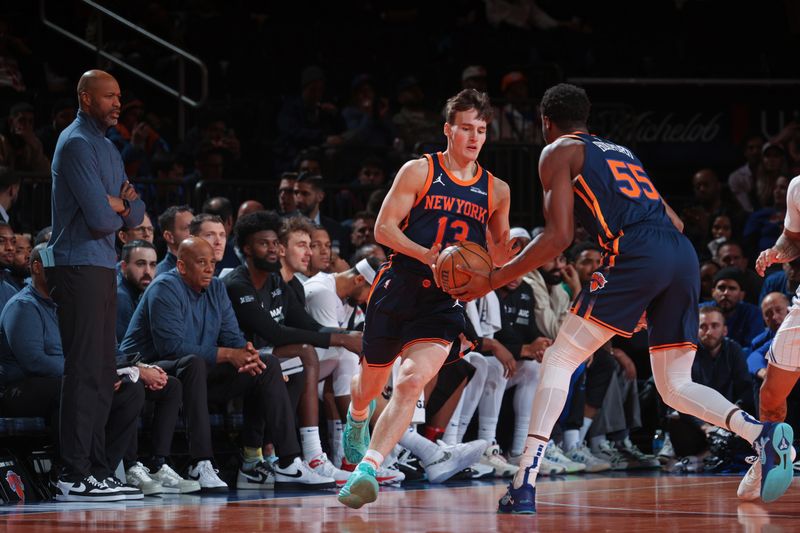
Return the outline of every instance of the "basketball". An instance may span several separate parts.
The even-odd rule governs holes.
[[[486,249],[476,243],[468,241],[463,241],[452,245],[441,251],[437,260],[436,269],[440,287],[445,291],[458,288],[468,283],[471,278],[470,274],[461,271],[458,267],[465,267],[487,274],[493,269],[492,261]]]

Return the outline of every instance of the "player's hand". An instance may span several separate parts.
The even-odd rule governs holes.
[[[432,271],[434,281],[437,287],[441,287],[436,266],[439,254],[442,248],[441,243],[436,243],[429,249],[425,253],[422,258],[422,262],[430,267]]]
[[[362,352],[362,342],[363,333],[359,331],[347,331],[341,335],[341,346],[353,353],[360,356]]]
[[[107,200],[110,206],[115,213],[120,214],[125,213],[126,209],[122,198],[107,195]]]
[[[642,330],[646,330],[648,327],[646,311],[645,311],[640,318],[637,323],[634,329],[633,333],[637,333]]]
[[[140,378],[147,389],[155,391],[160,390],[166,386],[168,377],[164,371],[158,367],[139,366]]]
[[[572,299],[576,298],[580,292],[582,287],[578,272],[572,264],[567,263],[562,270],[562,276],[564,281],[569,287],[572,292]]]
[[[508,379],[512,378],[516,371],[516,362],[513,356],[508,349],[496,340],[492,345],[492,352],[497,360],[502,364],[504,371],[504,377]]]
[[[487,246],[489,254],[495,266],[502,267],[507,263],[518,253],[520,249],[518,241],[510,239],[510,230],[506,229],[502,234],[496,244],[490,233],[487,230]]]
[[[617,348],[613,348],[612,351],[613,356],[623,369],[626,380],[632,381],[636,379],[637,375],[636,366],[630,357],[623,351]]]
[[[522,358],[541,362],[545,351],[552,343],[551,339],[544,337],[539,337],[532,342],[522,346],[521,353]]]
[[[125,199],[131,202],[138,200],[139,196],[132,184],[126,179],[121,186],[120,194],[120,198]]]
[[[786,259],[782,257],[780,252],[773,247],[762,251],[756,261],[755,269],[758,274],[763,277],[765,275],[765,271],[771,266],[776,263],[786,262]]]
[[[458,270],[469,275],[470,279],[468,283],[462,286],[456,288],[452,288],[447,292],[455,299],[467,302],[481,297],[490,292],[491,292],[490,279],[489,274],[477,271],[462,265],[455,265]]]

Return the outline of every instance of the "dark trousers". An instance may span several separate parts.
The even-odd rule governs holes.
[[[161,389],[156,391],[144,388],[144,401],[154,403],[153,416],[151,427],[152,447],[152,455],[158,457],[169,457],[172,441],[182,402],[183,391],[181,382],[177,377],[168,376],[167,384]],[[138,432],[134,432],[124,457],[126,468],[138,460]]]
[[[47,282],[53,299],[58,306],[59,327],[65,359],[65,366],[61,392],[59,438],[61,455],[67,474],[85,475],[104,466],[92,463],[92,457],[103,456],[97,452],[106,448],[105,431],[113,395],[113,384],[117,379],[115,367],[116,337],[116,275],[114,269],[90,266],[57,266],[46,269]]]
[[[141,383],[123,382],[117,392],[113,394],[108,422],[103,429],[103,447],[93,446],[89,458],[91,466],[89,473],[100,479],[104,479],[112,473],[122,458],[132,439],[136,438],[138,417],[144,403],[144,388]],[[0,407],[4,416],[37,417],[48,418],[54,435],[59,435],[58,405],[62,390],[62,379],[54,377],[31,377],[7,386],[0,400]]]

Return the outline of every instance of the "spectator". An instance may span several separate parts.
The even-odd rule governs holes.
[[[743,241],[748,251],[749,258],[754,265],[759,252],[773,246],[783,231],[783,223],[786,212],[787,200],[787,193],[790,180],[784,176],[780,176],[776,179],[773,191],[773,202],[771,206],[762,208],[749,215],[743,231]]]
[[[126,174],[131,177],[151,175],[150,161],[156,152],[170,152],[169,146],[163,138],[143,117],[145,108],[141,100],[133,98],[124,103],[121,108],[119,121],[114,127],[109,129],[106,134],[118,148],[122,156],[125,166]]]
[[[756,172],[753,190],[755,198],[754,210],[771,205],[773,201],[774,188],[777,178],[787,173],[787,161],[785,149],[779,144],[773,144],[768,142],[763,145],[761,162]]]
[[[697,171],[692,177],[693,199],[681,212],[681,217],[686,223],[685,233],[693,242],[700,255],[706,256],[706,242],[713,220],[718,216],[724,214],[729,216],[734,225],[739,225],[741,221],[741,212],[738,208],[738,204],[732,199],[727,197],[727,193],[723,189],[716,172],[708,168],[704,168]]]
[[[320,272],[328,272],[331,265],[331,242],[327,230],[321,226],[315,226],[311,233],[310,250],[311,248],[311,258],[309,263],[307,280]]]
[[[749,346],[755,336],[761,332],[764,326],[759,307],[744,301],[745,294],[743,287],[744,276],[738,268],[732,267],[725,267],[714,276],[714,287],[712,291],[713,300],[701,303],[700,308],[712,306],[718,308],[725,318],[726,336],[735,341],[741,346]]]
[[[534,314],[537,327],[542,334],[549,338],[555,338],[562,322],[568,311],[571,298],[580,291],[580,282],[575,268],[566,262],[566,258],[562,255],[547,263],[538,269],[525,276],[524,280],[532,287],[535,305]],[[566,276],[570,293],[562,284]]]
[[[759,301],[763,301],[764,297],[771,292],[779,292],[785,294],[788,298],[792,298],[795,294],[800,283],[800,257],[783,265],[782,269],[769,275],[765,280],[759,297]]]
[[[93,450],[105,450],[105,427],[108,419],[116,377],[114,356],[116,349],[115,233],[121,226],[138,227],[144,218],[145,206],[126,178],[120,153],[105,136],[105,131],[116,124],[120,106],[120,90],[115,78],[101,70],[90,70],[81,76],[77,89],[80,109],[74,122],[60,134],[53,161],[52,212],[54,236],[42,256],[51,296],[57,306],[58,322],[65,359],[64,378],[61,391],[60,440],[64,469],[57,480],[56,499],[63,501],[85,500],[114,501],[124,497],[116,483],[96,479],[91,475],[104,467]]]
[[[348,246],[347,251],[342,254],[348,258],[353,252],[362,246],[370,244],[376,244],[374,233],[374,228],[377,216],[375,214],[366,211],[362,211],[353,215],[353,220],[350,233],[350,246]]]
[[[222,269],[220,265],[225,253],[227,241],[227,233],[223,221],[219,216],[205,213],[201,213],[193,218],[189,227],[190,236],[199,237],[207,241],[211,245],[214,252],[215,270],[215,275],[219,275]]]
[[[778,330],[789,312],[790,300],[784,293],[774,292],[766,295],[761,304],[762,315],[766,328],[752,340],[745,352],[748,368],[751,374],[760,385],[766,375],[767,361],[767,353]]]
[[[282,216],[292,216],[297,209],[294,194],[294,187],[298,174],[293,172],[284,172],[281,176],[278,191],[278,213]]]
[[[51,425],[57,450],[63,455],[63,445],[57,437],[64,423],[59,416],[59,407],[65,371],[70,369],[63,353],[55,302],[50,298],[41,255],[46,249],[46,244],[39,244],[31,254],[32,282],[11,299],[0,314],[0,385],[6,389],[0,400],[4,416],[46,417]],[[143,497],[140,491],[126,487],[124,494],[120,494],[121,482],[113,475],[114,467],[118,464],[137,430],[136,422],[144,400],[144,393],[141,384],[127,382],[114,385],[117,390],[109,399],[110,415],[98,430],[105,436],[104,446],[92,446],[90,452],[92,464],[92,486],[97,485],[94,501],[114,501]],[[112,493],[105,484],[112,484],[118,489]],[[63,501],[63,492],[58,492],[56,497]],[[83,490],[92,490],[91,486]]]
[[[154,239],[154,228],[149,216],[146,212],[143,217],[142,223],[135,227],[131,228],[124,226],[118,231],[117,236],[123,246],[128,243],[134,240],[143,240],[152,243]]]
[[[242,332],[259,348],[271,348],[274,355],[281,358],[301,357],[305,374],[305,386],[299,409],[303,454],[318,474],[330,474],[338,481],[344,481],[346,474],[335,468],[322,453],[318,430],[319,423],[317,389],[319,370],[319,361],[313,347],[328,348],[332,346],[341,346],[352,352],[361,353],[361,336],[340,330],[323,331],[324,327],[308,315],[295,290],[287,285],[280,273],[283,265],[279,259],[279,243],[280,219],[275,212],[266,211],[245,216],[237,222],[235,233],[247,262],[233,270],[224,281]],[[288,230],[295,227],[299,219],[289,219],[284,243],[289,241]],[[303,233],[298,229],[290,233]]]
[[[220,271],[226,268],[234,268],[242,263],[235,252],[232,231],[234,222],[233,213],[233,207],[229,199],[224,197],[215,197],[207,200],[203,203],[202,213],[205,213],[218,216],[222,221],[226,235],[224,254],[221,260],[218,260],[217,270]]]
[[[76,110],[74,102],[71,98],[61,98],[55,102],[52,108],[50,123],[35,132],[42,145],[45,156],[49,158],[53,157],[59,134],[76,118]]]
[[[16,202],[17,202],[21,185],[21,178],[10,168],[6,166],[0,166],[0,222],[10,223],[9,212]]]
[[[715,217],[712,222],[711,229],[711,241],[708,242],[707,247],[712,257],[717,257],[719,248],[724,243],[733,239],[733,223],[729,215],[722,214]]]
[[[401,109],[391,118],[396,129],[398,137],[401,141],[402,147],[400,151],[414,152],[417,145],[440,144],[444,142],[444,137],[440,117],[428,110],[425,105],[425,94],[419,81],[414,76],[409,76],[400,80],[397,87],[397,100]]]
[[[240,142],[235,133],[229,126],[229,122],[224,113],[211,109],[205,109],[200,114],[197,127],[188,132],[185,140],[179,148],[178,152],[184,160],[197,160],[198,155],[205,150],[213,149],[224,159],[234,162],[239,160],[241,156],[241,149]]]
[[[321,152],[318,148],[312,147],[302,150],[297,156],[294,162],[293,169],[296,174],[305,173],[312,175],[322,175],[323,173],[322,164],[323,156]]]
[[[745,160],[745,164],[732,172],[728,178],[728,185],[730,190],[743,210],[748,213],[753,212],[754,198],[752,194],[754,179],[761,160],[764,138],[759,134],[751,134],[746,137],[744,142],[743,153]]]
[[[308,218],[314,223],[325,227],[328,231],[334,252],[339,253],[346,245],[343,236],[344,232],[340,224],[335,220],[320,213],[320,205],[326,196],[323,187],[323,177],[316,175],[300,174],[294,185],[294,197],[296,206],[299,213]]]
[[[42,243],[46,243],[50,240],[52,233],[52,226],[47,226],[41,229],[37,234],[34,242],[34,246]]]
[[[132,240],[123,246],[121,256],[121,274],[117,288],[117,314],[116,335],[119,342],[123,339],[141,295],[154,279],[157,265],[157,259],[155,247],[150,242],[143,240]]]
[[[0,163],[8,166],[16,171],[33,172],[40,174],[50,174],[50,159],[46,156],[41,142],[34,132],[34,107],[27,103],[17,103],[11,107],[5,132],[0,137]]]
[[[487,75],[487,71],[485,67],[481,65],[470,65],[462,71],[461,81],[462,89],[468,89],[472,88],[484,93],[488,93]]]
[[[529,95],[528,79],[522,72],[513,71],[504,75],[501,81],[501,90],[506,103],[494,112],[495,118],[492,122],[490,128],[490,138],[495,141],[523,143],[543,144],[540,128],[537,119],[535,106]]]
[[[754,305],[758,305],[758,298],[764,279],[753,270],[748,267],[748,260],[741,245],[737,241],[730,240],[720,245],[718,249],[717,255],[712,259],[722,267],[734,267],[740,270],[744,276],[742,288],[745,292],[745,301]]]
[[[254,212],[266,210],[262,203],[256,200],[245,200],[240,206],[237,212],[237,220],[243,216]]]
[[[387,262],[387,257],[383,247],[378,244],[365,244],[356,250],[351,259],[352,264],[355,264],[362,259],[370,257],[374,257],[382,263]]]
[[[195,167],[193,172],[183,178],[186,187],[193,187],[198,183],[202,181],[218,181],[226,178],[226,164],[224,150],[209,143],[203,143],[200,147],[195,157],[194,163]]]
[[[214,492],[227,491],[228,485],[218,477],[212,463],[213,456],[208,405],[243,396],[244,408],[244,424],[241,436],[244,447],[241,472],[264,488],[270,480],[269,469],[261,456],[266,424],[279,452],[287,457],[275,468],[274,484],[278,487],[291,483],[307,483],[311,480],[318,486],[332,487],[333,480],[318,478],[297,457],[296,445],[292,447],[295,431],[289,403],[278,362],[273,356],[262,357],[242,336],[222,282],[214,277],[215,251],[201,238],[191,237],[180,243],[177,268],[158,277],[145,293],[137,307],[120,349],[125,352],[140,352],[146,362],[154,362],[168,373],[181,380],[183,387],[183,403],[189,431],[189,450],[192,460],[188,478],[198,480],[203,490]]]
[[[349,105],[342,109],[342,116],[345,126],[345,130],[342,136],[346,143],[364,146],[385,148],[391,146],[395,137],[394,128],[389,116],[389,104],[388,99],[379,96],[376,92],[373,79],[368,74],[362,74],[355,77],[351,84],[351,95]]]
[[[30,277],[30,255],[33,247],[30,234],[15,234],[15,252],[13,261],[10,269],[9,267],[12,284],[21,289],[25,284],[26,279]]]
[[[722,268],[719,264],[712,260],[702,261],[700,268],[700,302],[711,300],[714,286],[714,277]]]
[[[374,156],[370,156],[363,160],[360,166],[357,178],[347,187],[337,193],[335,199],[337,215],[337,219],[345,221],[350,219],[354,214],[365,209],[370,195],[374,191],[383,187],[386,178],[382,160]]]
[[[177,261],[177,251],[179,246],[182,241],[190,236],[189,228],[194,215],[192,208],[187,205],[169,206],[158,218],[158,223],[162,233],[162,237],[166,243],[167,247],[167,252],[165,256],[156,268],[155,277],[169,270],[175,268]]]

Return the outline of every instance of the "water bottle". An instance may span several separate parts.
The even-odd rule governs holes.
[[[652,444],[652,455],[658,455],[662,449],[664,445],[665,437],[664,431],[661,429],[657,429],[653,437]]]

